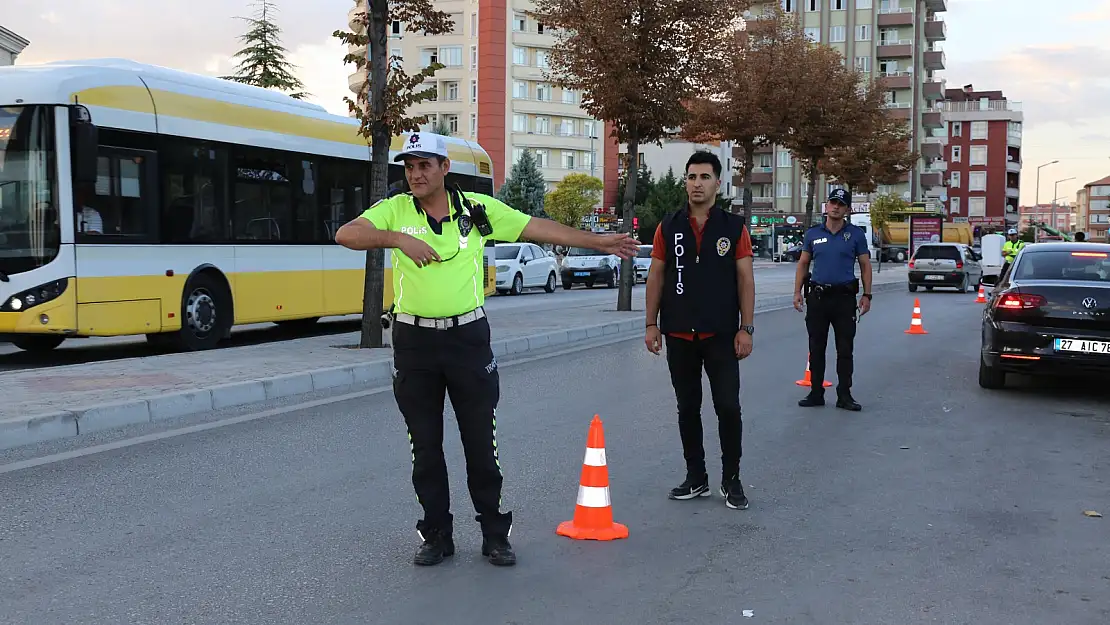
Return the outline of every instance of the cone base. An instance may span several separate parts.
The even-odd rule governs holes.
[[[911,328],[904,331],[907,334],[924,335],[929,333],[923,329],[917,329]],[[915,326],[915,328],[920,328],[920,326]]]
[[[812,386],[810,381],[806,380],[799,380],[795,381],[796,385],[804,387],[808,387]],[[832,386],[831,382],[827,380],[823,382],[823,387],[828,388]]]
[[[556,534],[577,540],[593,540],[606,541],[629,538],[629,531],[627,526],[614,522],[609,527],[599,528],[588,528],[576,526],[574,521],[566,521],[559,524],[556,531]]]

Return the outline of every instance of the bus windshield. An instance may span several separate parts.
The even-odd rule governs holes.
[[[58,255],[60,243],[59,213],[56,196],[53,108],[49,106],[17,106],[13,107],[0,107],[0,273],[10,275],[25,272],[49,263]]]

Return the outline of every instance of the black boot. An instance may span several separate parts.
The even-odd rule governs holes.
[[[439,564],[447,557],[453,556],[455,549],[451,529],[429,528],[420,531],[424,542],[417,550],[414,556],[414,564],[422,566],[430,566]]]
[[[810,393],[802,399],[798,401],[798,405],[802,407],[807,407],[824,406],[825,402],[823,392],[816,391]]]
[[[512,525],[512,512],[501,513],[496,519],[490,519],[480,515],[476,518],[482,526],[483,541],[481,553],[488,558],[491,564],[498,566],[512,566],[516,564],[516,556],[508,539]]]

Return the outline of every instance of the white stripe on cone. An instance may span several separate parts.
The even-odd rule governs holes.
[[[921,320],[916,318],[915,318],[911,320],[911,325],[921,325]]]
[[[576,503],[580,506],[592,508],[602,508],[611,506],[609,487],[589,487],[580,485]]]
[[[597,467],[606,466],[606,457],[604,448],[587,448],[585,454],[584,465]]]

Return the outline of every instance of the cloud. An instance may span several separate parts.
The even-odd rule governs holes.
[[[1024,47],[995,60],[965,62],[953,61],[945,73],[950,79],[957,78],[961,84],[973,83],[980,89],[1002,89],[1007,98],[1022,102],[1026,127],[1053,122],[1063,122],[1073,126],[1082,126],[1109,117],[1105,103],[1110,101],[1110,48],[1087,45],[1042,45]]]
[[[1103,21],[1110,21],[1110,0],[1104,0],[1104,2],[1093,10],[1075,14],[1068,19],[1071,21],[1080,22]]]

